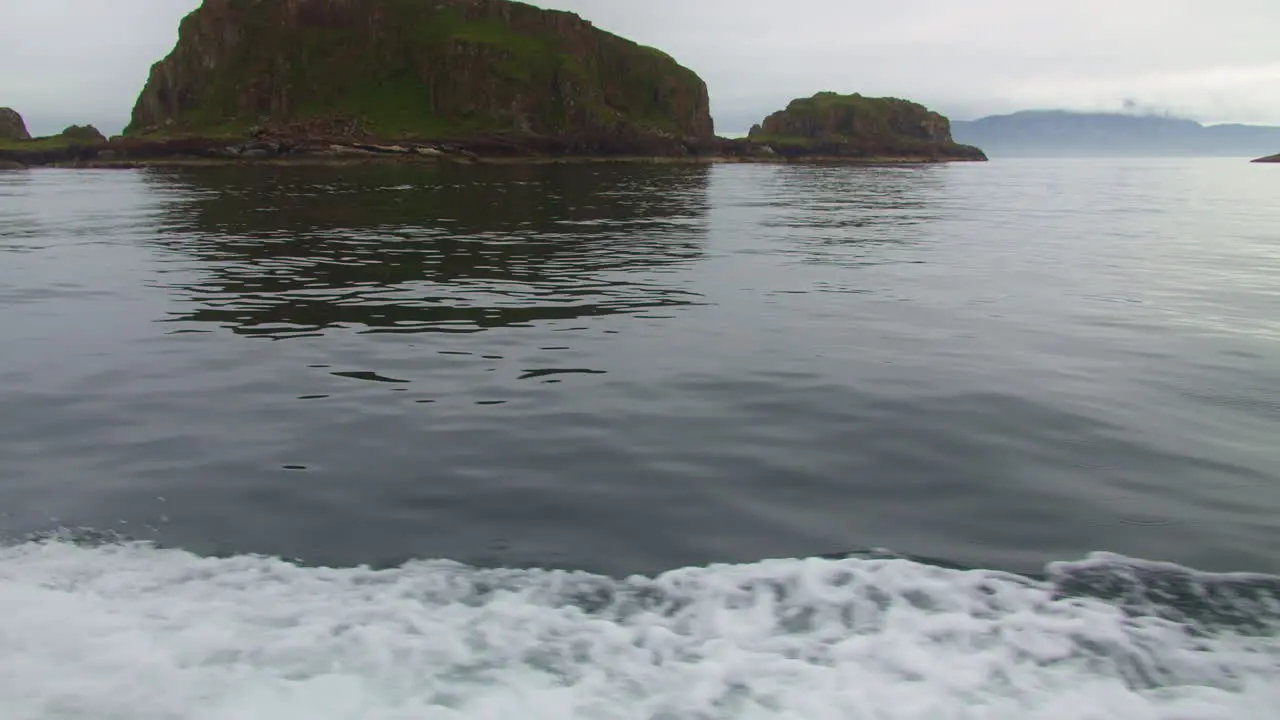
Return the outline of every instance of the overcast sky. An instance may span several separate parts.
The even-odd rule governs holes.
[[[604,28],[667,51],[708,81],[719,132],[741,132],[789,99],[825,89],[910,98],[960,120],[1032,107],[1119,111],[1127,99],[1138,107],[1205,121],[1280,124],[1280,0],[786,0],[543,0],[539,5],[575,11]],[[11,106],[25,116],[33,134],[54,133],[69,124],[91,122],[110,134],[124,126],[151,63],[165,55],[175,42],[178,20],[200,0],[0,0],[0,106]]]

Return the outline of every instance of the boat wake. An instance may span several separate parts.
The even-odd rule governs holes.
[[[654,578],[617,579],[576,572],[477,568],[441,561],[414,562],[394,569],[314,568],[256,556],[213,558],[133,543],[84,544],[53,539],[0,547],[0,707],[10,720],[68,718],[123,719],[540,719],[695,720],[769,718],[911,720],[1245,719],[1266,717],[1280,704],[1280,577],[1214,574],[1109,555],[1052,565],[1041,579],[993,571],[949,569],[902,558],[787,559],[676,570]]]

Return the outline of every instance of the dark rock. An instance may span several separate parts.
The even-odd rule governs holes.
[[[1265,157],[1252,161],[1258,163],[1280,163],[1280,154],[1271,156]]]
[[[112,144],[111,148],[121,157],[136,160],[195,158],[201,159],[226,158],[229,154],[225,140],[195,137],[182,137],[151,139],[126,138]]]
[[[100,146],[75,143],[51,144],[38,140],[25,143],[18,147],[0,148],[0,162],[14,162],[26,166],[60,165],[74,165],[97,158]]]
[[[27,140],[31,138],[23,119],[19,113],[7,107],[0,107],[0,140]]]
[[[841,158],[875,160],[986,160],[986,156],[977,148],[953,142],[947,118],[916,103],[895,98],[869,98],[856,94],[846,96],[824,91],[812,97],[792,101],[785,110],[772,114],[762,123],[752,128],[748,138],[787,158]]]

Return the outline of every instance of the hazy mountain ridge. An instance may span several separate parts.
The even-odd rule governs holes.
[[[1280,145],[1280,127],[1233,124],[1206,125],[1190,120],[1163,116],[1033,110],[987,117],[972,121],[952,121],[952,131],[956,142],[980,146],[991,156],[1203,156],[1255,157],[1272,152]]]

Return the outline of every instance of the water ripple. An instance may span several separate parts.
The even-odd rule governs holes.
[[[968,565],[1028,571],[1100,549],[1216,570],[1280,571],[1280,417],[1279,208],[1274,177],[1228,161],[1028,161],[918,168],[605,166],[255,169],[0,173],[0,535],[17,536],[66,524],[113,529],[207,554],[262,553],[344,566],[428,556],[509,565],[562,565],[620,574],[880,545]]]

